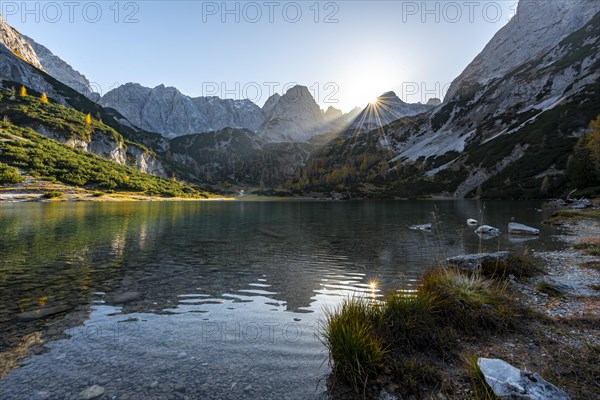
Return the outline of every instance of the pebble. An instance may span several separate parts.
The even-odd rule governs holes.
[[[105,390],[103,387],[97,385],[93,385],[83,390],[79,393],[79,399],[84,400],[88,400],[97,398],[104,394]]]

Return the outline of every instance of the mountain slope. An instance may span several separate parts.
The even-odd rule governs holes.
[[[434,108],[438,104],[411,104],[403,102],[393,91],[385,93],[378,97],[375,103],[367,106],[354,120],[350,126],[350,129],[356,129],[362,131],[368,131],[386,125],[403,117],[412,116],[428,111]]]
[[[162,179],[110,161],[91,153],[76,149],[47,138],[27,128],[21,128],[7,122],[1,122],[0,127],[0,165],[6,170],[6,165],[22,171],[27,174],[41,179],[60,182],[64,184],[96,189],[132,191],[156,196],[181,197],[208,197],[205,193],[173,181]]]
[[[18,57],[29,64],[39,69],[43,69],[37,54],[30,43],[17,31],[13,28],[0,16],[0,44],[4,45],[9,50]]]
[[[169,144],[169,160],[176,165],[181,176],[185,176],[192,181],[202,182],[214,185],[227,182],[244,186],[251,186],[264,188],[273,187],[293,177],[294,172],[299,166],[304,164],[316,146],[306,143],[273,143],[265,140],[251,131],[239,129],[227,128],[222,130],[183,136],[172,139]]]
[[[75,70],[67,63],[57,56],[44,46],[36,42],[32,39],[26,36],[23,36],[31,45],[37,55],[42,68],[49,74],[58,80],[80,93],[91,99],[96,100],[99,95],[94,93],[90,83],[86,77]]]
[[[307,87],[298,85],[291,88],[272,105],[268,114],[259,129],[262,136],[267,140],[273,142],[304,142],[316,135],[323,132],[325,121],[324,114],[314,99]]]
[[[459,91],[468,92],[471,87],[478,85],[484,85],[495,79],[501,78],[512,70],[535,57],[543,54],[556,45],[569,34],[578,30],[588,23],[600,9],[600,4],[595,0],[532,0],[520,2],[518,6],[516,16],[491,39],[484,49],[453,82],[446,95],[446,101],[456,98]]]
[[[174,88],[161,85],[152,89],[133,83],[127,83],[107,93],[98,102],[105,107],[113,108],[121,113],[136,126],[149,131],[158,132],[165,136],[169,137],[221,129],[228,127],[256,130],[263,119],[263,113],[261,109],[249,100],[241,100],[221,99],[217,97],[204,97],[192,98],[184,95]]]
[[[541,42],[539,46],[531,45],[531,54],[519,56],[524,60],[500,76],[496,62],[482,61],[503,51],[506,37],[517,37],[520,32],[529,32],[523,17],[519,15],[499,33],[466,71],[480,71],[465,73],[455,81],[455,88],[443,105],[426,114],[401,119],[379,129],[363,134],[347,131],[307,165],[297,178],[307,184],[306,190],[329,190],[335,185],[370,194],[405,197],[423,194],[444,193],[458,197],[478,195],[493,197],[534,197],[560,193],[568,184],[564,174],[567,160],[579,135],[600,112],[600,14],[556,32],[554,26],[564,12],[565,3],[570,7],[567,15],[589,16],[590,9],[600,10],[600,3],[586,0],[539,2],[540,15],[546,16],[529,36],[520,39],[526,42]],[[324,169],[323,179],[312,171]],[[539,31],[553,37],[538,36]],[[557,43],[548,48],[545,43]],[[552,25],[544,29],[544,23]]]

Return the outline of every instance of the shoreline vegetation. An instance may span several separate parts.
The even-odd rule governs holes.
[[[600,216],[598,210],[558,210],[549,223],[564,225],[569,234],[558,237],[569,245],[566,250],[555,252],[539,252],[534,255],[511,255],[507,258],[480,262],[475,270],[445,262],[427,272],[412,291],[400,289],[378,300],[354,297],[345,299],[337,308],[325,310],[325,319],[322,329],[322,341],[328,350],[331,373],[327,379],[327,386],[335,399],[499,399],[487,383],[478,365],[479,358],[500,359],[519,369],[533,372],[564,391],[573,399],[588,399],[597,397],[600,373],[600,245]]]

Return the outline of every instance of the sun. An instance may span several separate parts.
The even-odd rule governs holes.
[[[379,98],[377,97],[372,97],[369,102],[369,105],[373,106],[377,106],[379,102]]]

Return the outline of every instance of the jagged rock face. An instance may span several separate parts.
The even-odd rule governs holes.
[[[421,104],[410,104],[403,101],[392,91],[385,93],[378,97],[376,103],[368,106],[356,117],[350,126],[350,129],[357,129],[367,131],[382,126],[386,125],[403,117],[412,116],[431,110],[433,106],[429,104],[425,105]]]
[[[64,105],[68,104],[66,100],[45,77],[43,72],[32,65],[25,62],[13,54],[12,51],[5,47],[0,45],[0,80],[4,88],[18,90],[22,84],[39,92],[45,92],[51,98]]]
[[[521,64],[539,55],[543,54],[556,45],[569,34],[579,29],[589,22],[596,13],[600,11],[600,2],[596,0],[529,0],[519,2],[515,17],[493,37],[483,50],[468,66],[458,78],[454,80],[446,95],[446,102],[456,97],[461,90],[468,93],[474,85],[485,85],[494,79],[501,78]]]
[[[304,142],[317,135],[323,132],[325,121],[323,112],[319,107],[307,87],[298,85],[288,90],[273,106],[259,129],[259,131],[266,140],[272,142]]]
[[[267,100],[263,106],[262,109],[264,115],[268,115],[271,111],[272,109],[277,103],[281,97],[281,95],[277,93],[275,93],[267,99]]]
[[[260,108],[248,100],[242,100],[220,99],[216,97],[206,97],[192,98],[184,95],[174,88],[161,85],[151,89],[137,84],[129,83],[109,92],[100,99],[99,104],[116,109],[135,125],[143,129],[172,137],[188,134],[218,130],[226,127],[241,128],[256,130],[262,121],[263,114]]]
[[[537,29],[532,30],[524,16],[517,15],[496,37],[456,81],[454,91],[447,96],[448,101],[434,110],[429,116],[429,121],[408,129],[405,123],[393,125],[386,133],[386,146],[398,154],[394,161],[408,159],[413,161],[423,157],[436,157],[451,152],[464,153],[457,163],[465,162],[465,158],[478,159],[480,164],[468,166],[470,176],[456,188],[456,195],[462,197],[496,176],[509,173],[514,166],[536,157],[534,151],[542,156],[545,141],[552,140],[553,144],[545,143],[546,147],[569,148],[569,136],[578,135],[599,112],[600,107],[588,106],[598,94],[597,84],[600,79],[600,3],[586,0],[536,2],[539,13]],[[523,45],[531,53],[519,52],[511,61],[501,58],[490,63],[487,59],[505,51],[509,37],[512,44],[519,37],[527,43]],[[552,114],[576,109],[579,104],[585,108],[574,113],[569,131],[561,131],[554,125],[542,121],[553,119]],[[520,140],[510,139],[510,135],[518,135],[526,131],[529,136]],[[537,134],[541,136],[533,140],[534,125],[544,123]],[[497,78],[508,65],[513,65],[512,69]],[[486,156],[482,156],[486,148],[496,148]],[[502,148],[502,158],[497,157],[498,148]],[[564,159],[564,155],[557,151],[556,158]],[[590,10],[596,10],[595,16],[590,17]],[[557,43],[548,49],[547,43]],[[488,163],[488,157],[497,161]],[[543,169],[534,174],[544,174]],[[537,40],[541,46],[534,46]],[[523,60],[515,65],[517,59]]]
[[[202,97],[194,98],[193,102],[201,114],[205,115],[211,130],[216,130],[228,127],[244,129],[255,131],[263,121],[264,117],[261,109],[251,101],[246,99],[242,100],[224,99],[214,97]]]
[[[23,36],[31,45],[37,55],[44,70],[53,77],[63,83],[89,98],[95,98],[93,90],[87,78],[74,69],[67,63],[55,55],[48,49],[27,36]]]
[[[90,152],[114,162],[118,164],[129,166],[142,172],[165,178],[167,177],[164,167],[161,162],[157,160],[155,156],[133,143],[126,144],[121,141],[116,141],[114,137],[100,132],[94,132],[90,135],[90,139],[86,140],[79,138],[73,138],[68,133],[51,131],[41,124],[36,126],[29,126],[36,132],[49,138],[65,144],[73,148]]]
[[[335,120],[343,117],[343,113],[341,110],[337,109],[332,106],[329,106],[327,110],[325,112],[324,117],[326,121],[333,121]]]
[[[0,15],[0,43],[2,44],[12,52],[28,63],[39,69],[43,70],[44,69],[35,51],[29,42],[17,31],[4,21],[4,20]]]

